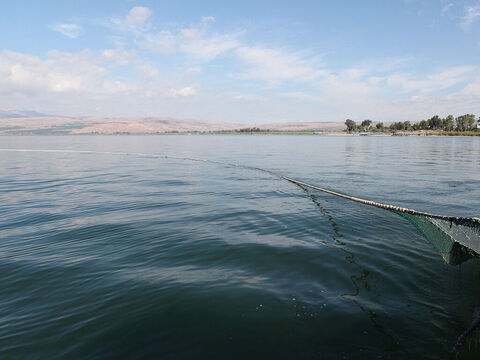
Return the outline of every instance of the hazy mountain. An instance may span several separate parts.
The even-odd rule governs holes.
[[[224,131],[255,127],[280,131],[336,131],[341,130],[345,127],[342,123],[296,122],[269,124],[241,124],[221,123],[206,121],[187,119],[162,118],[158,117],[132,118],[73,117],[54,116],[27,111],[0,111],[0,134],[116,134],[120,133],[139,134],[148,134],[174,132],[197,132]]]
[[[46,114],[31,110],[1,110],[0,108],[0,118],[12,118],[33,117],[40,117],[51,116],[53,115],[47,114]]]

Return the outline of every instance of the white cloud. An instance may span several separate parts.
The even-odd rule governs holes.
[[[114,62],[120,65],[127,65],[133,60],[137,59],[138,57],[137,53],[133,50],[126,50],[122,48],[118,48],[116,49],[106,49],[101,52],[101,60],[107,61]]]
[[[166,55],[175,52],[177,49],[177,37],[167,30],[163,30],[154,35],[148,33],[144,40],[140,42],[140,46],[145,49],[153,50],[157,51]]]
[[[454,4],[450,2],[451,3],[448,3],[442,7],[441,12],[441,16],[445,16],[450,9],[454,6]]]
[[[139,59],[135,59],[130,65],[138,70],[140,76],[127,77],[121,72],[114,71],[117,67],[122,66],[117,60],[117,52],[104,51],[97,55],[88,50],[75,53],[62,52],[55,50],[48,52],[44,58],[10,51],[0,52],[0,102],[16,108],[34,108],[65,115],[129,116],[158,115],[161,108],[161,115],[182,116],[182,111],[191,111],[177,106],[182,99],[197,96],[197,85],[185,86],[182,80],[174,77],[160,78],[156,67]],[[194,117],[192,112],[189,117]]]
[[[139,27],[143,26],[150,17],[152,13],[150,9],[140,6],[136,6],[138,7],[133,7],[127,15],[125,19],[125,23],[130,26],[133,27]]]
[[[148,8],[140,6],[136,6],[131,9],[127,15],[123,18],[114,18],[110,19],[112,25],[112,22],[116,28],[120,30],[126,31],[130,31],[136,33],[140,33],[147,30],[150,26],[149,20],[153,12]]]
[[[128,81],[112,76],[112,70],[116,67],[124,64],[122,58],[127,55],[135,56],[128,52],[124,54],[110,50],[103,51],[100,56],[94,56],[90,51],[86,50],[76,53],[70,53],[53,50],[48,52],[45,59],[25,54],[6,51],[0,52],[0,93],[6,96],[26,96],[33,101],[42,98],[47,103],[54,104],[60,97],[70,98],[70,102],[75,101],[81,97],[89,99],[109,98],[113,99],[122,94],[129,94],[133,96],[140,93],[147,85],[138,79]],[[137,66],[144,76],[152,78],[156,77],[158,71],[152,66],[136,61]],[[110,67],[103,66],[107,60],[112,62]]]
[[[386,77],[388,85],[395,87],[399,87],[407,92],[417,92],[423,94],[427,94],[446,89],[458,84],[467,83],[478,73],[479,68],[475,66],[458,66],[444,69],[440,71],[429,74],[427,76],[423,77],[401,74],[393,74]]]
[[[203,17],[200,24],[193,26],[181,28],[175,31],[171,30],[162,30],[154,34],[146,34],[143,40],[139,42],[141,48],[160,52],[165,55],[180,53],[186,55],[195,61],[208,62],[227,54],[240,60],[249,67],[248,71],[242,73],[239,77],[251,79],[265,80],[271,83],[276,83],[284,80],[311,81],[326,73],[319,68],[319,64],[317,60],[300,52],[289,52],[282,50],[257,46],[253,47],[243,45],[239,38],[242,32],[222,34],[210,32],[210,25],[214,20],[213,16]]]
[[[0,55],[0,91],[5,91],[34,93],[43,91],[58,92],[73,92],[102,87],[98,79],[104,78],[106,70],[92,61],[90,52],[86,51],[74,54],[55,51],[49,51],[47,59],[43,60],[37,57],[24,54],[7,51],[3,51]]]
[[[242,78],[264,80],[274,84],[286,80],[305,82],[311,82],[328,73],[319,67],[320,64],[314,59],[307,58],[301,53],[288,52],[271,48],[242,46],[235,50],[235,55],[251,68],[246,72],[242,74]]]
[[[371,99],[375,99],[380,91],[381,86],[373,84],[366,79],[352,79],[349,74],[349,69],[337,75],[338,74],[329,74],[321,84],[323,93],[322,100],[331,105],[336,104],[342,106],[348,106],[354,104],[368,103]]]
[[[162,30],[155,34],[147,34],[140,44],[141,48],[157,51],[164,54],[170,54],[176,52],[180,52],[189,56],[198,61],[210,61],[238,47],[240,44],[237,38],[237,34],[209,34],[209,23],[213,22],[214,18],[209,16],[202,18],[202,22],[198,25],[179,29],[178,31],[166,30]]]
[[[229,51],[237,47],[239,44],[235,39],[227,35],[215,35],[206,39],[200,34],[190,29],[182,31],[181,38],[180,49],[184,52],[193,56],[201,60],[208,61],[212,60]]]
[[[127,80],[116,74],[115,67],[121,66],[111,52],[96,54],[89,51],[74,53],[51,51],[43,58],[4,50],[0,55],[0,102],[12,107],[31,108],[68,115],[141,116],[155,115],[256,123],[286,121],[341,121],[354,115],[354,119],[370,118],[381,121],[418,120],[434,114],[475,112],[480,101],[480,69],[474,66],[454,67],[431,72],[423,76],[398,73],[380,75],[373,69],[357,66],[340,70],[322,70],[319,76],[315,67],[307,58],[296,58],[300,63],[307,61],[309,71],[293,71],[297,76],[309,82],[293,87],[281,87],[267,94],[257,95],[243,91],[236,94],[234,90],[202,87],[203,91],[199,92],[199,84],[189,84],[171,74],[167,77],[159,77],[157,68],[152,64],[136,59],[129,65],[138,68],[140,76]],[[289,73],[275,78],[290,80],[293,75]],[[264,80],[270,82],[273,75],[269,74]],[[189,100],[189,107],[180,105]],[[455,88],[442,91],[447,86]],[[241,79],[233,79],[241,84]]]
[[[367,70],[363,68],[355,67],[349,68],[339,71],[333,71],[315,81],[313,86],[301,91],[293,91],[281,92],[277,95],[296,103],[299,110],[299,118],[307,109],[311,109],[319,116],[316,120],[320,119],[332,121],[339,121],[346,117],[354,116],[359,119],[366,118],[372,118],[380,121],[419,120],[436,113],[443,114],[453,113],[458,114],[468,112],[475,113],[480,99],[480,68],[475,66],[460,66],[434,71],[423,76],[416,76],[397,73],[392,73],[385,76],[376,75],[375,69]],[[330,109],[326,114],[323,108]]]
[[[108,49],[103,51],[100,56],[96,57],[88,50],[77,53],[69,53],[57,51],[49,51],[45,59],[25,54],[6,51],[0,52],[0,93],[9,96],[14,94],[35,97],[50,97],[50,102],[54,102],[60,94],[68,97],[74,96],[84,96],[88,98],[96,98],[100,97],[114,99],[120,95],[141,96],[146,94],[151,97],[155,95],[173,98],[191,97],[197,94],[196,86],[176,87],[171,86],[172,80],[158,81],[158,69],[151,64],[138,61],[134,63],[142,77],[130,81],[120,80],[111,75],[111,69],[101,65],[107,60],[111,61],[118,66],[122,65],[123,51],[116,51]],[[129,52],[125,52],[129,57],[133,56]]]
[[[139,65],[138,68],[144,78],[149,79],[157,78],[159,70],[154,66],[149,64],[141,64],[143,65]]]
[[[211,16],[205,16],[201,18],[202,22],[215,22],[215,17]]]
[[[466,6],[465,9],[465,13],[462,19],[461,25],[464,30],[469,30],[472,26],[475,21],[480,17],[480,5],[475,5],[477,6]]]
[[[316,96],[310,93],[300,91],[297,91],[293,92],[288,92],[282,93],[279,95],[288,98],[290,98],[303,101],[318,101],[320,100],[319,96]]]
[[[189,86],[180,89],[176,89],[172,88],[169,90],[168,95],[171,97],[188,97],[193,96],[196,94],[196,90],[193,86]]]
[[[83,31],[83,28],[79,25],[75,24],[59,23],[60,24],[51,25],[50,27],[51,29],[60,33],[70,38],[74,39],[79,37]]]
[[[234,101],[243,102],[254,102],[263,101],[266,99],[259,96],[250,94],[237,94],[239,95],[234,95],[233,98]]]

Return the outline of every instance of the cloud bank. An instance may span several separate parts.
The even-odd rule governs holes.
[[[248,28],[238,28],[234,31],[219,31],[216,27],[216,18],[207,14],[193,24],[155,24],[153,11],[146,7],[135,6],[122,16],[109,18],[103,26],[111,41],[109,45],[97,50],[65,51],[53,49],[41,55],[3,50],[0,54],[0,104],[6,108],[31,108],[46,112],[70,115],[131,116],[157,115],[237,122],[318,121],[342,121],[347,117],[370,118],[381,121],[417,120],[435,113],[456,113],[475,112],[480,99],[480,67],[475,64],[431,67],[428,71],[415,70],[416,59],[412,57],[400,58],[369,59],[341,66],[325,61],[325,55],[311,49],[263,44],[250,38]],[[84,31],[82,25],[59,23],[50,28],[72,39],[77,39]],[[466,7],[462,25],[468,30],[480,15],[480,6]],[[441,9],[441,16],[452,10],[454,3],[448,3]]]

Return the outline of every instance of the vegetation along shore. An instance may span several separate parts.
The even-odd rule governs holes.
[[[441,118],[437,115],[433,116],[429,119],[418,122],[413,124],[409,121],[399,122],[394,122],[387,126],[382,122],[377,122],[374,127],[371,120],[364,120],[361,124],[357,125],[355,121],[348,119],[345,121],[346,129],[345,131],[349,133],[387,133],[393,135],[424,135],[453,136],[480,136],[480,117],[476,120],[475,114],[466,114],[456,117],[449,115],[445,118]]]

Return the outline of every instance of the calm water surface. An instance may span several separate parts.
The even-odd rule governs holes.
[[[480,216],[480,138],[274,136],[101,136],[27,137],[0,137],[0,148],[90,150],[98,153],[0,152],[0,359],[188,359],[192,358],[351,359],[447,359],[458,335],[470,325],[476,307],[480,306],[480,262],[472,260],[458,267],[448,266],[414,227],[399,215],[301,188],[266,173],[216,164],[128,155],[100,154],[110,152],[159,154],[226,161],[269,169],[304,181],[352,195],[436,213],[461,216]],[[477,359],[480,349],[475,338],[458,354],[460,359]]]

